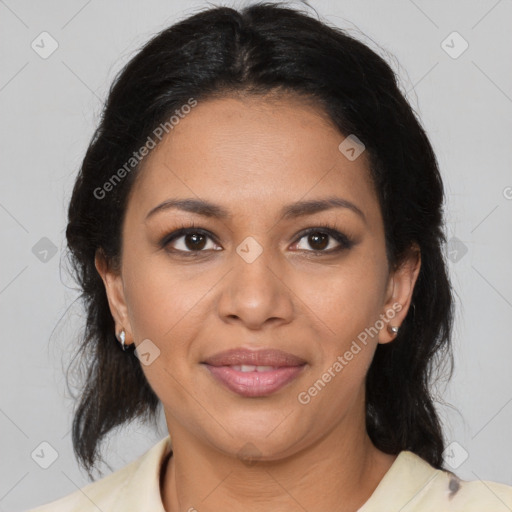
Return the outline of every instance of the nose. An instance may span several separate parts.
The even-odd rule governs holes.
[[[271,249],[262,249],[261,253],[253,260],[242,250],[233,254],[233,267],[224,280],[220,299],[218,305],[218,312],[222,320],[227,323],[241,323],[249,330],[260,330],[268,324],[276,325],[289,323],[292,319],[294,314],[293,293],[286,282],[287,262],[271,256]],[[254,245],[249,249],[255,251]]]

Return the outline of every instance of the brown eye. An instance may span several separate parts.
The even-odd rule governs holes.
[[[191,250],[199,250],[203,249],[206,244],[206,238],[204,235],[197,233],[191,233],[184,235],[185,246]]]
[[[205,232],[196,228],[191,228],[187,229],[181,229],[164,238],[160,245],[171,252],[177,253],[181,253],[185,255],[193,255],[210,250],[219,250],[213,242],[212,237]],[[212,242],[208,246],[208,241]]]
[[[351,248],[354,244],[347,236],[334,229],[326,227],[319,227],[317,228],[312,228],[304,232],[300,235],[299,240],[296,245],[299,250],[305,250],[306,252],[319,253],[324,253],[328,254]],[[305,238],[307,243],[303,244],[312,248],[300,247],[300,241]],[[333,246],[331,240],[335,242]]]
[[[309,234],[308,238],[308,242],[314,250],[324,250],[328,245],[328,240],[331,235],[319,232]]]

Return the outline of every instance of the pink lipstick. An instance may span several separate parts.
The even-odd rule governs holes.
[[[203,363],[213,376],[217,380],[223,384],[232,391],[242,396],[249,397],[264,397],[276,392],[298,376],[303,371],[306,361],[292,354],[273,349],[252,350],[244,349],[232,349],[215,355],[206,359]]]

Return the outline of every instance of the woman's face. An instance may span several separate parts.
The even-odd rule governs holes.
[[[318,111],[291,96],[273,101],[254,97],[242,99],[228,98],[199,102],[146,159],[132,190],[123,227],[122,263],[119,275],[98,269],[104,278],[117,329],[126,331],[126,340],[140,346],[142,369],[164,407],[169,430],[175,442],[182,433],[232,456],[249,451],[269,460],[289,455],[312,444],[337,429],[364,424],[364,379],[377,345],[394,339],[386,327],[402,323],[420,264],[414,262],[391,274],[386,257],[383,223],[376,194],[370,180],[366,153],[338,147],[345,138]],[[271,366],[275,368],[238,368],[236,359],[212,361],[212,356],[231,349],[278,350],[292,355],[290,360],[262,359],[259,366]],[[161,204],[183,199],[214,204],[214,210],[199,212]],[[338,206],[306,207],[304,202],[338,200]],[[191,228],[189,233],[172,239],[170,235],[182,227]]]

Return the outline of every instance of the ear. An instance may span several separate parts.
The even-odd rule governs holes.
[[[124,329],[126,336],[126,345],[129,345],[133,340],[133,334],[128,315],[128,310],[125,299],[123,283],[121,272],[110,267],[106,257],[101,248],[96,251],[95,258],[95,266],[102,279],[105,286],[108,301],[110,310],[115,323],[115,335]]]
[[[414,288],[421,266],[421,253],[418,245],[414,244],[409,250],[406,256],[396,269],[390,274],[388,282],[384,307],[381,317],[384,321],[384,327],[379,331],[378,342],[382,344],[390,342],[396,338],[396,334],[389,330],[390,326],[400,327],[406,316],[409,309],[412,298]]]

